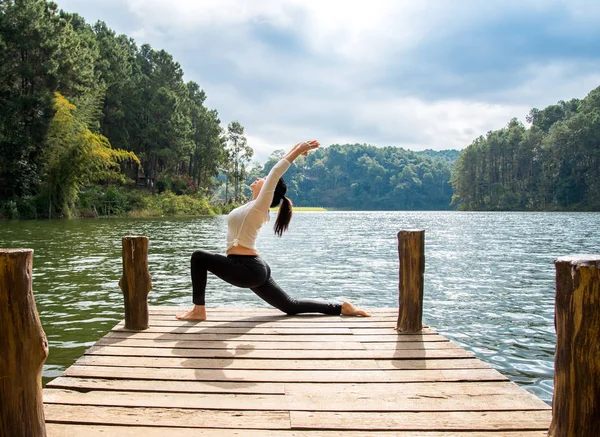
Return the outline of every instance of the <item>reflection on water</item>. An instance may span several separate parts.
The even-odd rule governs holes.
[[[554,258],[573,253],[598,253],[600,244],[599,235],[590,231],[599,222],[600,213],[494,213],[428,212],[308,212],[295,214],[290,232],[279,240],[265,227],[258,242],[261,254],[270,265],[276,282],[295,296],[338,300],[347,299],[364,306],[397,306],[397,232],[402,229],[422,228],[426,230],[425,321],[546,401],[551,401],[554,345]],[[45,381],[57,376],[122,318],[123,299],[118,284],[121,268],[121,237],[127,235],[147,235],[150,239],[149,265],[154,287],[149,296],[150,305],[187,305],[191,302],[190,253],[199,248],[223,253],[226,231],[225,216],[188,219],[131,219],[7,222],[0,223],[0,247],[25,247],[34,249],[34,291],[43,326],[50,342],[50,355],[44,368]],[[253,293],[210,278],[207,293],[207,306],[265,306]]]

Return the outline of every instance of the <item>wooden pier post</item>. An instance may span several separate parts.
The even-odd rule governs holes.
[[[145,330],[149,326],[148,295],[152,287],[151,279],[148,268],[148,252],[149,238],[142,236],[127,236],[122,238],[123,275],[119,281],[119,285],[124,295],[125,317],[125,328],[133,330]]]
[[[0,436],[39,437],[46,437],[42,392],[42,367],[48,355],[48,343],[40,322],[32,290],[32,269],[33,249],[0,249]]]
[[[554,437],[581,437],[600,436],[600,255],[575,255],[558,258],[555,262],[556,274],[555,323],[557,338],[555,361],[554,390],[553,403],[553,416],[548,436]]]
[[[425,260],[424,252],[425,230],[403,230],[398,233],[399,273],[399,312],[396,329],[401,332],[420,332],[422,327],[423,292]]]

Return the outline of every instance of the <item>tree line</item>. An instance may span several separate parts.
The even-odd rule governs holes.
[[[434,151],[430,150],[415,152],[396,147],[377,147],[364,144],[353,144],[341,145],[337,144],[325,148],[319,149],[305,157],[299,157],[285,174],[284,178],[288,186],[288,195],[295,205],[358,210],[449,210],[452,196],[452,188],[449,183],[454,162],[459,154],[457,150]],[[284,154],[284,150],[277,150],[273,154],[264,166],[257,166],[249,175],[247,183],[269,171]]]
[[[209,195],[215,186],[215,176],[221,172],[233,182],[232,193],[239,196],[246,169],[253,152],[246,144],[243,126],[238,122],[230,122],[226,130],[222,129],[217,110],[205,107],[206,94],[196,82],[183,80],[184,71],[168,52],[154,49],[148,44],[138,45],[131,37],[117,34],[102,21],[89,25],[79,14],[60,11],[55,3],[44,0],[1,0],[0,5],[0,160],[0,208],[12,212],[4,215],[21,217],[42,216],[69,216],[86,185],[138,179],[153,191],[176,182],[191,192]]]
[[[454,190],[453,205],[466,210],[600,210],[600,86],[590,92],[585,98],[559,102],[542,109],[532,108],[526,119],[531,125],[529,129],[516,119],[512,119],[504,128],[490,132],[478,138],[460,153],[452,177],[452,185]]]

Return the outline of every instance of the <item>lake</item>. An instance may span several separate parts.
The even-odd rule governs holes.
[[[468,212],[296,212],[289,232],[282,238],[275,237],[267,224],[257,242],[261,255],[271,266],[274,279],[293,296],[341,301],[345,299],[361,306],[380,307],[397,306],[398,295],[397,231],[404,229],[425,229],[426,268],[425,272],[424,321],[545,401],[552,400],[554,345],[554,258],[574,253],[598,253],[600,244],[600,234],[595,230],[600,220],[600,213],[490,213]],[[123,296],[117,284],[122,270],[121,236],[144,235],[150,238],[149,266],[154,286],[149,297],[150,305],[189,305],[191,301],[190,254],[197,248],[223,253],[226,234],[226,216],[214,216],[188,219],[125,219],[0,222],[0,247],[34,248],[34,292],[40,317],[50,345],[50,354],[43,370],[44,383],[58,376],[123,317]],[[209,276],[207,306],[266,306],[250,290],[238,289]]]

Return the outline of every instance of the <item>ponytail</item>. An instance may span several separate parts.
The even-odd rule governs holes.
[[[283,233],[287,230],[292,217],[292,203],[290,199],[284,196],[281,202],[274,227],[275,234],[281,237]]]

